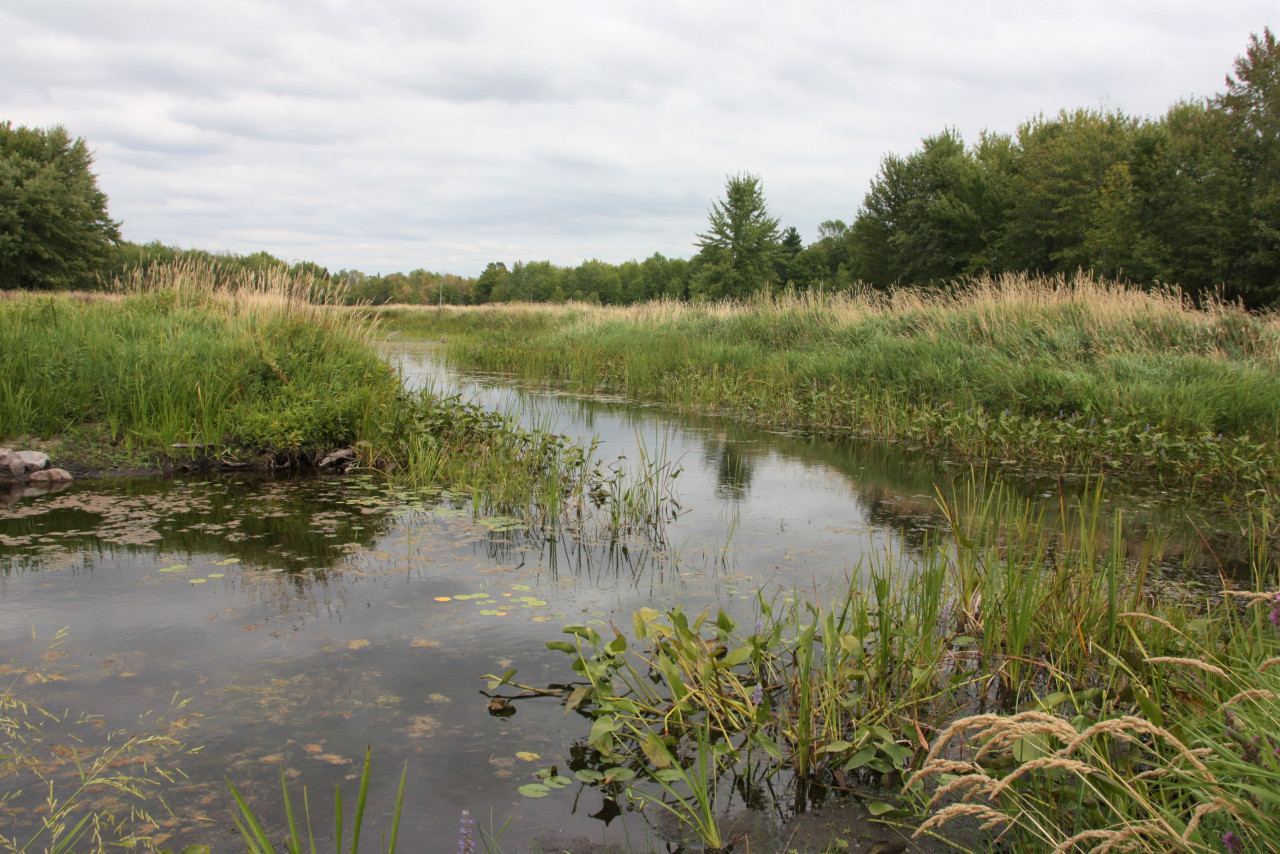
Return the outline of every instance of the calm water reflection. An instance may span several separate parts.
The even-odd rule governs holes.
[[[205,748],[182,764],[190,777],[167,792],[173,810],[166,845],[207,840],[230,848],[225,773],[269,815],[279,813],[278,770],[281,763],[324,804],[334,782],[353,780],[366,744],[374,748],[374,827],[385,826],[402,761],[409,760],[405,835],[412,850],[452,851],[459,811],[499,824],[514,816],[503,847],[522,850],[538,839],[573,837],[659,843],[665,823],[656,816],[613,815],[595,790],[570,788],[533,801],[515,793],[541,767],[570,765],[588,726],[551,699],[520,700],[512,717],[488,715],[480,677],[515,666],[522,683],[540,685],[570,680],[567,657],[544,650],[567,622],[630,626],[630,612],[641,605],[719,607],[751,620],[754,590],[819,592],[884,551],[909,552],[941,521],[935,498],[974,478],[966,469],[896,447],[767,433],[719,421],[684,419],[650,408],[518,390],[488,378],[449,376],[425,351],[400,355],[406,383],[454,387],[470,399],[562,433],[597,437],[604,462],[633,467],[644,456],[679,460],[678,499],[686,511],[657,542],[640,539],[605,546],[568,530],[550,541],[474,519],[468,507],[437,496],[400,493],[374,477],[267,480],[240,475],[203,479],[86,481],[49,495],[14,495],[0,510],[0,643],[12,674],[31,667],[64,680],[23,684],[22,696],[51,707],[86,708],[118,727],[149,710],[165,710],[175,694],[191,699],[179,717],[183,738]],[[1193,506],[1152,491],[1123,496],[1134,543],[1153,528],[1169,538],[1169,577],[1203,558],[1187,516]],[[1081,485],[1013,477],[1003,487],[1048,504],[1050,514],[1074,502]],[[1236,547],[1224,527],[1214,537],[1220,557]],[[45,647],[62,627],[70,628],[64,643],[52,652]],[[983,474],[976,480],[993,488],[1001,479]]]

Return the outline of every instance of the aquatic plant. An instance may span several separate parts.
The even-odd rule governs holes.
[[[364,823],[371,769],[371,748],[367,748],[358,790],[354,814],[350,827],[349,846],[344,835],[344,812],[340,785],[335,785],[333,813],[333,838],[336,852],[341,852],[345,846],[349,854],[358,854]],[[288,854],[316,853],[316,837],[312,827],[311,810],[306,787],[301,791],[306,834],[304,838],[296,821],[286,775],[283,766],[279,771],[287,824],[287,839],[284,850]],[[227,780],[238,811],[232,818],[250,854],[274,854],[278,850],[271,841],[271,836],[232,782]],[[397,846],[407,768],[406,761],[399,783],[389,836],[384,834],[380,850],[386,854],[394,854]]]
[[[877,801],[872,812],[892,818],[941,807],[922,832],[964,814],[1028,829],[1017,837],[1020,850],[1053,850],[1072,834],[1118,827],[1097,821],[1129,816],[1134,826],[1182,809],[1177,838],[1253,840],[1265,836],[1230,825],[1280,800],[1280,742],[1272,742],[1280,684],[1271,685],[1280,636],[1269,618],[1275,593],[1232,592],[1208,611],[1182,601],[1150,601],[1142,592],[1150,553],[1126,561],[1122,526],[1104,513],[1100,489],[1076,516],[1060,516],[1056,530],[1014,498],[939,500],[952,526],[951,538],[927,540],[919,555],[890,555],[856,572],[828,601],[758,596],[759,619],[748,635],[725,613],[689,616],[680,608],[636,611],[630,631],[605,638],[591,626],[571,623],[549,648],[567,653],[582,682],[565,696],[565,706],[592,721],[584,744],[611,768],[634,772],[625,778],[603,773],[578,778],[598,786],[621,783],[629,798],[673,811],[712,849],[726,843],[715,806],[718,792],[775,780],[792,793],[785,807],[799,813],[824,790],[854,790]],[[1256,517],[1259,558],[1267,560],[1270,536],[1265,511]],[[1231,808],[1202,806],[1219,802],[1228,779],[1237,790]],[[1152,850],[1165,850],[1175,837],[1151,832]],[[1274,570],[1259,569],[1254,582],[1275,586]],[[962,760],[957,739],[967,734],[974,746]],[[1230,638],[1226,652],[1214,652],[1217,638]],[[1222,726],[1222,708],[1233,711],[1227,731]],[[1246,618],[1236,616],[1240,601],[1249,601]],[[1164,778],[1146,771],[1168,765]],[[1251,777],[1243,767],[1261,763]],[[884,786],[902,788],[897,799]]]
[[[193,750],[172,736],[174,719],[179,717],[187,701],[175,697],[170,709],[173,718],[144,718],[131,730],[114,729],[99,735],[100,719],[87,714],[57,714],[23,700],[17,685],[20,678],[33,685],[60,677],[31,666],[15,664],[16,675],[0,692],[0,779],[5,780],[0,805],[11,803],[28,789],[43,793],[43,804],[14,817],[0,833],[0,851],[22,854],[38,851],[53,854],[76,851],[103,852],[152,844],[160,822],[153,813],[165,806],[160,793],[181,775],[175,759]],[[53,652],[64,642],[68,629],[59,630],[47,651]],[[187,847],[181,854],[206,854],[202,846]]]
[[[943,290],[763,297],[742,303],[694,304],[659,302],[625,308],[486,307],[395,311],[385,314],[386,327],[421,334],[447,332],[449,357],[466,368],[510,373],[524,380],[664,401],[685,411],[722,413],[775,427],[886,438],[974,458],[1017,461],[1021,467],[1082,472],[1130,472],[1188,486],[1212,483],[1240,492],[1268,486],[1280,470],[1280,382],[1280,328],[1274,315],[1251,315],[1238,306],[1208,300],[1198,307],[1176,289],[1140,290],[1084,277],[1068,280],[1004,276]]]

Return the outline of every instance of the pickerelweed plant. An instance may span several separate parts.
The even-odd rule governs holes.
[[[1122,526],[1104,513],[1100,488],[1072,514],[1064,512],[1056,528],[1009,496],[939,501],[952,526],[949,536],[927,540],[917,554],[888,554],[860,568],[829,599],[757,595],[758,621],[745,627],[724,612],[689,615],[681,608],[636,610],[630,628],[606,637],[590,626],[574,624],[547,647],[568,654],[582,681],[564,694],[566,708],[588,718],[591,727],[570,765],[579,780],[619,803],[659,805],[680,817],[711,850],[732,844],[724,820],[731,795],[781,811],[802,811],[832,789],[858,792],[886,820],[937,811],[924,832],[963,814],[995,820],[1011,850],[1215,850],[1224,836],[1247,849],[1273,830],[1278,799],[1277,642],[1280,602],[1276,597],[1269,516],[1255,517],[1257,569],[1243,591],[1230,587],[1212,606],[1151,599],[1143,590],[1158,543],[1126,558]]]

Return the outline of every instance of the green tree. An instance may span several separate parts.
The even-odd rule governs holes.
[[[1000,156],[1010,145],[1007,137],[984,134],[978,146],[968,149],[959,134],[950,130],[923,140],[921,149],[904,158],[894,155],[886,156],[850,232],[841,232],[839,220],[829,223],[832,250],[845,243],[847,250],[832,253],[832,267],[846,266],[856,278],[879,287],[901,284],[931,284],[991,268],[992,244],[998,237],[1008,207],[1005,193],[1007,158]]]
[[[804,249],[790,261],[787,271],[787,280],[799,290],[816,289],[830,289],[833,272],[830,268],[829,244],[827,240],[820,240]]]
[[[475,282],[475,299],[477,304],[485,303],[499,299],[504,288],[502,288],[510,274],[504,262],[490,262]],[[499,293],[498,297],[493,295],[496,288]]]
[[[107,215],[107,196],[97,187],[97,176],[91,171],[93,157],[83,138],[72,139],[62,125],[45,129],[24,127],[0,122],[0,288],[14,289],[89,288],[96,285],[109,260],[111,246],[120,240],[119,225]]]
[[[1216,98],[1216,104],[1230,119],[1233,155],[1244,181],[1244,200],[1249,220],[1244,237],[1246,245],[1241,259],[1238,282],[1241,293],[1254,303],[1280,305],[1280,45],[1268,27],[1261,36],[1252,34],[1245,55],[1238,58],[1234,65],[1235,77],[1227,77],[1227,90]]]
[[[741,298],[767,287],[773,275],[775,257],[780,249],[779,219],[769,216],[759,176],[742,173],[727,177],[724,199],[715,201],[709,213],[709,230],[698,237],[700,268],[693,284],[699,294],[709,298]]]
[[[1008,225],[1000,251],[1009,268],[1047,273],[1068,273],[1080,268],[1101,267],[1113,272],[1126,266],[1131,250],[1122,234],[1105,235],[1106,226],[1098,217],[1112,217],[1125,201],[1132,175],[1127,167],[1139,122],[1117,113],[1082,110],[1061,113],[1053,119],[1038,118],[1023,124],[1018,131],[1018,148],[1009,185],[1010,205]],[[1112,253],[1109,259],[1096,256],[1101,249]]]

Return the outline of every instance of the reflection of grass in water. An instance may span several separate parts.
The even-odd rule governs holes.
[[[369,482],[308,480],[275,482],[239,475],[210,481],[121,480],[75,489],[23,507],[0,523],[0,534],[7,536],[7,550],[33,550],[41,537],[55,539],[62,549],[97,553],[108,550],[144,554],[167,552],[188,555],[227,555],[240,559],[248,567],[270,567],[292,571],[333,569],[347,563],[351,544],[369,546],[390,529],[406,497]],[[32,568],[38,568],[38,556],[32,555]]]
[[[1160,472],[1187,485],[1205,477],[1264,486],[1280,467],[1274,443],[1280,405],[1276,319],[1218,303],[1195,309],[1176,291],[1139,290],[1082,278],[1072,282],[1006,277],[943,292],[912,289],[887,294],[767,296],[742,304],[653,303],[625,308],[486,307],[386,312],[385,325],[410,331],[449,334],[448,355],[463,367],[568,383],[575,388],[666,401],[688,411],[734,413],[762,424],[889,437],[994,461],[1013,458],[1048,469]]]

